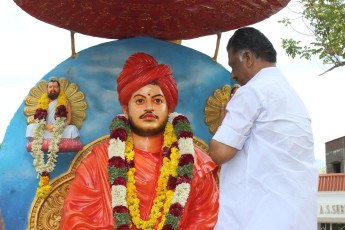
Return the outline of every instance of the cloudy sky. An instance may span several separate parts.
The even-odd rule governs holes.
[[[0,78],[0,143],[3,138],[7,127],[12,117],[31,88],[48,72],[71,55],[69,31],[42,22],[32,17],[23,11],[12,1],[0,1]],[[301,97],[310,113],[314,135],[316,158],[325,160],[325,142],[345,136],[345,109],[341,100],[345,97],[344,85],[345,81],[345,69],[341,68],[322,76],[317,76],[331,66],[324,66],[321,61],[315,58],[311,61],[289,58],[281,47],[281,38],[290,37],[303,39],[306,43],[310,42],[310,38],[298,34],[291,29],[284,27],[276,22],[287,15],[295,16],[286,8],[273,16],[252,26],[262,31],[272,42],[278,53],[278,66]],[[201,38],[183,41],[182,45],[192,48],[212,57],[214,53],[216,42],[216,36],[209,36]],[[76,34],[76,46],[77,52],[87,48],[110,40]],[[225,49],[228,40],[234,32],[222,33],[221,45],[217,61],[230,71],[227,65],[227,56]],[[299,9],[294,3],[289,3],[288,8]],[[297,28],[301,23],[296,22],[296,28],[303,32],[304,28]]]

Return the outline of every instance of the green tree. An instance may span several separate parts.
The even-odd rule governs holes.
[[[324,64],[331,64],[332,67],[321,74],[321,75],[334,69],[345,65],[345,5],[344,0],[300,0],[299,2],[302,7],[302,12],[299,13],[304,23],[309,31],[308,35],[312,35],[314,41],[306,45],[302,45],[302,41],[297,41],[291,38],[282,39],[282,46],[285,50],[287,54],[293,58],[297,56],[310,60],[312,55],[319,55],[319,59],[323,61]],[[292,21],[289,17],[286,17],[278,23],[282,23],[286,26],[293,26]]]

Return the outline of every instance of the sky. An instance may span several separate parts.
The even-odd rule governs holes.
[[[51,25],[40,21],[26,13],[12,1],[0,1],[0,103],[1,107],[0,114],[0,142],[2,142],[7,127],[11,119],[31,89],[41,78],[71,55],[70,35],[69,31]],[[345,84],[345,68],[339,68],[319,77],[319,75],[332,66],[323,64],[316,56],[310,61],[302,59],[288,57],[281,46],[281,39],[289,37],[301,40],[307,44],[311,41],[311,37],[301,35],[277,22],[288,15],[292,18],[297,17],[288,9],[300,10],[299,6],[292,1],[286,8],[267,19],[251,26],[257,28],[267,36],[277,51],[277,66],[283,73],[305,103],[312,121],[315,147],[315,157],[325,162],[325,142],[345,136],[345,107],[342,102],[345,97],[345,92],[343,88]],[[212,35],[194,39],[182,41],[182,45],[192,48],[213,57],[216,45],[216,36]],[[101,43],[107,42],[112,40],[76,34],[75,36],[77,52]],[[222,34],[221,42],[217,61],[227,69],[231,71],[227,64],[226,44],[234,31],[230,31]],[[295,20],[293,24],[295,29],[304,32],[303,24]]]

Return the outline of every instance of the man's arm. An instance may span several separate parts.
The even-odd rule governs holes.
[[[238,150],[230,146],[224,144],[213,139],[211,139],[209,145],[209,154],[214,162],[219,165],[220,165],[231,159],[236,153],[237,151]],[[220,112],[220,124],[222,123],[225,117],[226,113],[226,107],[230,99],[230,97],[228,97],[226,103],[222,103],[221,111]]]
[[[257,93],[253,87],[242,87],[236,91],[236,95],[232,98],[230,103],[222,103],[220,114],[220,125],[214,137],[210,140],[209,147],[210,156],[216,164],[220,165],[230,160],[234,157],[238,150],[241,150],[249,134],[254,122],[260,114],[261,108],[261,100]]]
[[[209,153],[212,159],[216,164],[220,165],[232,159],[237,152],[238,151],[237,149],[230,146],[224,144],[213,139],[211,139],[209,145]]]

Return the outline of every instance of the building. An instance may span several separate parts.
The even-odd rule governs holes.
[[[327,142],[326,143],[326,162],[327,174],[332,173],[345,173],[345,137],[343,137]]]
[[[318,230],[345,230],[345,169],[344,158],[345,160],[345,136],[337,139],[330,141],[326,143],[326,166],[327,174],[319,174],[318,197]]]

